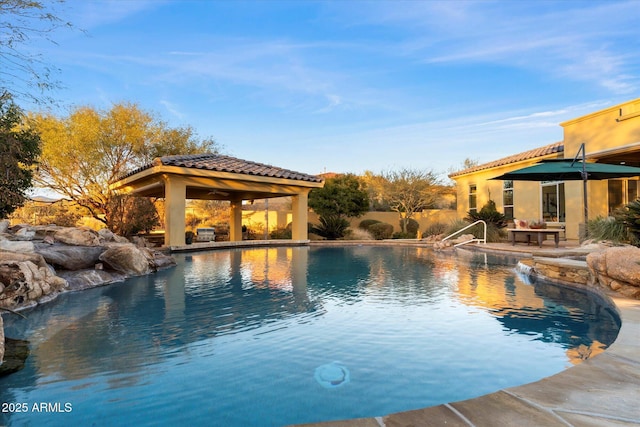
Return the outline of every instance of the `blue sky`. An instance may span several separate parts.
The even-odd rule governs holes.
[[[640,1],[357,1],[246,1],[68,0],[60,12],[80,30],[55,34],[56,44],[29,45],[42,50],[45,57],[61,70],[57,77],[66,88],[54,94],[61,102],[60,115],[70,106],[89,105],[106,110],[115,102],[134,102],[174,126],[192,125],[201,137],[213,137],[232,156],[313,174],[327,171],[360,173],[368,169],[376,173],[400,168],[427,169],[445,175],[448,170],[458,169],[466,158],[483,162],[562,140],[561,122],[639,97],[640,89]]]

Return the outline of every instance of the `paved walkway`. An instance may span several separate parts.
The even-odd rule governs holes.
[[[475,426],[480,427],[525,426],[565,426],[603,427],[640,426],[640,301],[611,297],[619,311],[622,324],[617,340],[604,352],[560,373],[533,383],[503,390],[473,399],[379,417],[311,424],[304,426],[346,427]],[[561,242],[561,248],[503,244],[490,244],[485,248],[489,250],[528,253],[537,256],[565,256],[568,251],[583,251],[573,242]]]

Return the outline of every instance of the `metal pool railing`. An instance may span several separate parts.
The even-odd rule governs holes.
[[[465,230],[470,228],[477,224],[482,223],[484,227],[483,238],[475,238],[467,240],[463,242],[459,242],[453,246],[456,247],[469,243],[473,242],[486,244],[487,230],[487,223],[483,220],[478,220],[471,224],[470,224],[463,228],[449,235],[441,240],[443,242]]]

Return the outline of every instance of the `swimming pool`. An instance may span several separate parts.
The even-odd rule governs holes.
[[[353,247],[244,249],[177,255],[177,268],[107,287],[62,295],[56,301],[26,313],[28,320],[5,315],[6,335],[30,340],[31,353],[24,370],[0,380],[0,402],[24,405],[25,412],[0,413],[2,425],[181,425],[268,426],[380,415],[469,398],[550,376],[602,350],[616,338],[619,322],[612,308],[592,295],[543,283],[530,284],[514,271],[514,259],[474,253],[443,254],[420,248],[357,246]]]

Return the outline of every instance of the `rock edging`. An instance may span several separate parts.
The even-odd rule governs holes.
[[[527,273],[557,282],[572,285],[581,285],[602,290],[609,292],[613,291],[628,298],[640,299],[640,248],[632,246],[603,246],[588,254],[585,261],[563,258],[536,257],[520,260],[520,264],[525,267]]]

